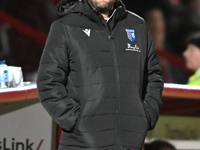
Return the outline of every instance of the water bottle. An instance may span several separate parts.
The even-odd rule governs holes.
[[[0,61],[0,89],[4,89],[9,87],[9,82],[8,69],[7,65],[6,65],[4,60],[2,61]]]

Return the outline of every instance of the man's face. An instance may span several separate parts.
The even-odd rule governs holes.
[[[187,47],[187,48],[183,54],[184,57],[186,62],[186,66],[187,68],[192,70],[195,71],[200,68],[200,49],[196,46],[192,44],[189,44]]]
[[[108,12],[113,9],[113,6],[115,2],[115,0],[88,0],[91,5],[96,9],[100,11],[101,13],[105,13]]]

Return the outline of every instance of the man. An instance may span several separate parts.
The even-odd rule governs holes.
[[[74,1],[65,0],[60,2],[57,6],[61,18],[54,22],[51,27],[41,60],[39,68],[37,81],[39,98],[44,107],[51,116],[62,129],[59,150],[141,150],[147,131],[154,128],[159,116],[159,110],[162,106],[161,95],[163,87],[163,83],[159,64],[155,50],[155,46],[145,24],[144,20],[133,13],[127,11],[121,0],[84,0]]]
[[[200,86],[200,33],[199,33],[197,34],[196,34],[189,40],[187,48],[183,54],[184,57],[186,62],[186,67],[191,70],[195,72],[194,75],[192,75],[189,79],[187,84],[190,85]]]

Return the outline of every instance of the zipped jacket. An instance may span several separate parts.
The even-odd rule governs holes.
[[[131,12],[127,11],[125,7],[121,1],[116,1],[114,9],[109,19],[106,22],[100,12],[91,8],[86,0],[73,1],[63,0],[57,6],[58,12],[61,17],[52,23],[41,59],[38,72],[37,85],[39,98],[43,106],[53,119],[62,129],[60,141],[59,150],[141,150],[147,131],[154,128],[159,116],[159,111],[162,106],[161,95],[163,87],[163,82],[159,62],[156,53],[156,49],[153,41],[145,22],[142,18]]]

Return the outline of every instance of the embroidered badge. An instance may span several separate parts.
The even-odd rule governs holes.
[[[135,31],[136,30],[126,29],[128,39],[133,42],[133,40],[134,42],[136,38]]]

